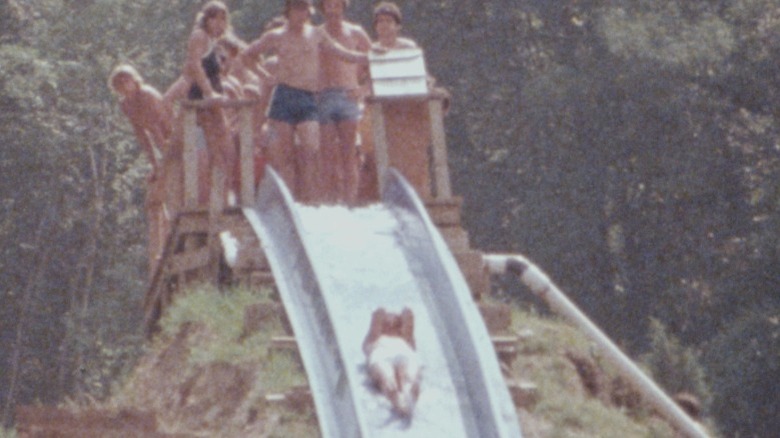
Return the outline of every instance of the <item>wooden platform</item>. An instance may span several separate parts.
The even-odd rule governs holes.
[[[246,286],[251,288],[274,287],[273,275],[260,243],[239,208],[227,208],[209,222],[209,212],[205,210],[194,210],[181,213],[172,225],[171,232],[165,244],[161,258],[151,279],[144,302],[146,331],[150,336],[155,332],[160,317],[176,296],[188,287],[198,284],[209,284],[221,286]],[[461,199],[453,198],[445,201],[433,200],[427,202],[426,206],[433,221],[439,228],[460,266],[475,299],[490,293],[490,277],[482,261],[482,253],[471,248],[467,233],[460,225]],[[219,233],[227,232],[239,242],[237,258],[232,268],[226,265],[219,240]]]

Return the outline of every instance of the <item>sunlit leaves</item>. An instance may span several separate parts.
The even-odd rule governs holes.
[[[611,52],[617,55],[630,59],[647,59],[659,63],[659,67],[671,66],[689,68],[697,68],[719,62],[729,55],[736,45],[735,37],[730,26],[716,15],[707,13],[691,18],[684,16],[678,2],[659,2],[666,7],[633,8],[629,10],[621,8],[606,8],[601,15],[600,30]]]

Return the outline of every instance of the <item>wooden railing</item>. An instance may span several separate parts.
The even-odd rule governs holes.
[[[253,115],[259,102],[255,100],[230,100],[226,101],[187,101],[182,103],[183,121],[183,128],[184,200],[183,204],[185,211],[199,208],[199,191],[198,170],[199,163],[197,151],[200,129],[197,124],[197,114],[199,110],[206,110],[218,107],[227,110],[235,110],[238,114],[238,127],[239,149],[237,158],[239,162],[241,178],[239,193],[236,194],[239,200],[239,206],[248,205],[253,202],[255,189],[254,158],[254,136]],[[224,185],[225,175],[219,174],[223,171],[217,166],[213,166],[210,170],[212,174],[209,201],[209,210],[221,211],[224,207],[224,196],[226,189]]]
[[[368,98],[367,103],[371,111],[373,136],[380,193],[389,167],[395,167],[405,176],[424,199],[448,200],[452,197],[443,118],[445,97],[434,93],[425,96]],[[428,126],[419,126],[417,130],[410,126],[393,126],[393,119],[400,108],[403,113],[412,114],[413,122],[428,121]],[[417,154],[404,148],[417,148]]]
[[[225,212],[228,176],[222,166],[212,165],[200,157],[199,148],[208,148],[206,132],[198,125],[199,111],[209,111],[217,108],[227,112],[236,122],[229,137],[230,147],[235,147],[234,140],[238,138],[237,165],[240,170],[236,207],[253,207],[255,202],[255,128],[255,116],[259,102],[254,100],[214,100],[210,101],[186,101],[181,103],[180,131],[179,144],[174,146],[181,148],[181,191],[176,197],[169,233],[151,277],[146,299],[147,325],[151,328],[173,294],[192,278],[206,278],[217,279],[221,249],[219,241],[220,219]],[[444,98],[435,94],[414,97],[369,98],[367,102],[371,113],[371,127],[377,171],[376,177],[381,188],[392,166],[408,179],[421,198],[427,201],[448,203],[452,201],[443,119]],[[205,242],[200,238],[186,238],[184,230],[176,230],[183,215],[189,218],[198,216],[207,229],[198,229],[199,236],[206,234]],[[196,263],[189,263],[186,270],[177,269],[173,261],[178,255]],[[210,173],[210,185],[206,188],[199,179],[206,176],[205,170]],[[227,170],[232,173],[236,168],[232,165]],[[207,189],[208,199],[204,197]]]

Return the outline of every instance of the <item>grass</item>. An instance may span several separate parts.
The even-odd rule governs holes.
[[[319,429],[316,423],[316,419],[312,414],[307,417],[296,415],[284,414],[277,426],[268,434],[269,438],[282,438],[297,437],[301,438],[312,437],[320,437]]]
[[[606,383],[617,375],[614,369],[600,358],[591,341],[571,325],[557,318],[543,317],[516,307],[513,311],[513,329],[517,332],[526,332],[532,334],[522,339],[521,352],[513,367],[513,372],[517,378],[530,381],[537,385],[540,401],[530,409],[530,414],[548,426],[546,437],[555,438],[578,437],[619,438],[642,437],[675,437],[674,432],[667,424],[641,410],[630,411],[606,404],[600,399],[587,394],[572,363],[565,355],[569,352],[585,357],[591,357],[603,372],[602,380]]]
[[[273,336],[284,334],[280,317],[272,318],[261,330],[242,339],[244,327],[244,314],[247,307],[253,304],[272,301],[269,291],[255,291],[239,288],[220,293],[213,288],[204,286],[196,289],[178,300],[161,322],[163,333],[167,336],[174,336],[183,324],[193,322],[206,325],[211,335],[206,342],[197,344],[190,352],[190,362],[194,365],[222,362],[238,364],[249,363],[260,367],[261,387],[268,391],[281,391],[294,386],[305,384],[306,380],[295,354],[281,351],[269,353],[269,347]]]
[[[269,349],[273,336],[284,334],[280,315],[272,316],[254,333],[244,333],[244,314],[249,305],[273,301],[269,292],[234,289],[222,292],[209,287],[200,287],[178,298],[161,322],[162,332],[149,350],[150,357],[160,357],[184,326],[205,328],[193,330],[193,338],[187,343],[186,358],[170,379],[171,392],[179,390],[175,385],[209,364],[224,362],[258,371],[243,404],[244,413],[255,412],[263,421],[273,425],[271,430],[262,432],[271,437],[315,437],[319,435],[315,412],[309,407],[293,407],[275,404],[268,405],[265,401],[265,394],[280,393],[306,384],[306,377],[296,353],[292,351]],[[643,437],[662,438],[675,436],[670,427],[646,410],[618,408],[587,394],[573,365],[565,354],[573,352],[580,356],[591,357],[608,379],[617,375],[596,353],[593,344],[574,327],[556,318],[544,317],[517,307],[513,309],[512,331],[532,333],[522,338],[519,355],[512,368],[513,378],[533,382],[538,387],[538,402],[527,409],[532,421],[543,425],[539,436],[554,438],[577,437],[620,438]],[[126,394],[134,393],[139,397],[125,397],[124,402],[143,400],[143,394],[149,391],[149,382],[143,383],[143,373],[152,369],[140,367],[136,375],[130,378],[122,391]],[[212,432],[231,430],[240,435],[246,426],[246,414],[237,415],[233,420],[213,426]],[[194,432],[178,428],[176,419],[164,423],[169,432]],[[114,399],[121,405],[122,395]]]
[[[260,291],[238,288],[221,291],[209,286],[199,286],[178,297],[160,321],[161,330],[146,353],[147,358],[128,379],[112,401],[117,405],[134,406],[141,404],[146,408],[154,406],[163,413],[158,415],[164,429],[169,432],[203,433],[232,431],[239,435],[245,434],[247,416],[261,413],[264,421],[273,419],[275,423],[274,432],[290,431],[278,436],[318,436],[314,412],[291,412],[283,406],[269,405],[265,401],[266,394],[281,393],[306,384],[306,377],[295,351],[273,350],[269,348],[273,337],[284,334],[281,316],[273,314],[262,321],[260,329],[246,333],[244,321],[247,308],[256,304],[272,302],[271,292],[264,290]],[[213,422],[206,430],[194,431],[185,427],[187,412],[175,412],[165,409],[171,394],[185,393],[194,376],[202,375],[204,369],[213,364],[228,363],[236,369],[251,371],[254,377],[233,417]],[[171,370],[170,359],[162,360],[168,354],[176,354],[183,359]],[[185,333],[186,341],[174,347],[181,333]],[[313,427],[314,433],[304,433]]]

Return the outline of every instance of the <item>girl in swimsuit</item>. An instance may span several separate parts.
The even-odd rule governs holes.
[[[213,0],[206,3],[197,15],[194,28],[189,37],[187,48],[187,54],[181,75],[165,94],[164,99],[168,107],[172,110],[175,103],[185,98],[194,99],[203,99],[209,101],[222,99],[222,88],[219,76],[220,68],[215,51],[217,40],[226,35],[232,35],[228,8],[222,1]],[[198,111],[197,124],[203,129],[207,146],[207,157],[202,157],[199,175],[201,185],[205,184],[205,190],[213,183],[224,184],[220,181],[208,182],[210,178],[209,171],[216,166],[220,168],[225,178],[226,189],[236,191],[237,180],[232,170],[235,166],[237,153],[231,139],[223,109],[218,104]],[[207,167],[203,161],[209,162]]]

